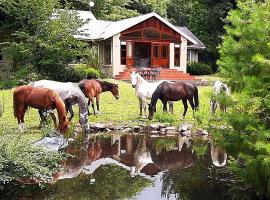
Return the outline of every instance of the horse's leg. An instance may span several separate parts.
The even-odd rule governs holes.
[[[71,121],[74,116],[74,114],[73,109],[71,104],[69,105],[68,106],[67,110],[69,111],[70,115],[69,119],[67,120]]]
[[[171,101],[168,102],[169,106],[169,112],[172,114],[174,114],[173,107],[173,102]]]
[[[163,112],[167,112],[167,101],[166,100],[162,100],[163,106]]]
[[[25,113],[28,107],[29,106],[25,104],[22,110],[21,117],[21,126],[22,130],[26,129],[26,127],[24,123],[25,123],[24,120]]]
[[[184,99],[182,100],[184,108],[183,118],[185,118],[186,113],[188,108],[187,99]]]
[[[50,115],[53,120],[55,128],[56,129],[58,129],[57,120],[55,115],[53,111],[52,110],[48,111],[50,112]]]
[[[215,100],[211,99],[210,102],[211,114],[215,114],[215,113],[217,106],[217,102]]]
[[[188,100],[192,108],[193,112],[193,116],[194,118],[195,106],[193,101],[193,97],[191,98],[188,99]]]
[[[139,99],[138,97],[139,102],[140,116],[141,118],[143,116],[142,111],[142,99]]]
[[[38,112],[41,120],[40,123],[39,127],[43,127],[41,126],[43,125],[45,121],[47,116],[45,115],[44,114],[45,110],[43,110],[39,109]]]
[[[94,115],[96,115],[94,105],[94,97],[89,97],[88,106],[91,106],[93,110]],[[89,112],[89,114],[90,114],[90,113]]]
[[[99,108],[99,103],[100,95],[97,95],[96,99],[97,113],[97,114],[101,114]]]
[[[142,98],[142,110],[145,112],[142,114],[142,118],[146,118],[147,112],[146,114],[147,104],[147,99],[146,98]]]

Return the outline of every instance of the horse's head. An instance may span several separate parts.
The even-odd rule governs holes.
[[[119,89],[118,91],[119,88],[117,84],[113,84],[111,92],[116,99],[118,100],[119,98]]]
[[[131,83],[133,88],[135,88],[137,83],[137,81],[138,73],[133,71],[131,74]]]
[[[150,103],[148,108],[149,112],[149,114],[148,119],[151,120],[153,119],[154,114],[156,111],[156,106]]]
[[[58,127],[60,131],[60,132],[64,133],[67,132],[68,128],[69,130],[70,124],[66,116],[63,116],[62,120],[59,119],[59,123]]]

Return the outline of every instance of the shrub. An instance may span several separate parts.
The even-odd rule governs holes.
[[[157,112],[154,116],[155,120],[160,121],[158,122],[173,124],[176,122],[176,119],[174,115],[168,112],[163,112],[165,113],[161,112]]]
[[[198,62],[191,62],[193,63],[189,63],[187,67],[187,72],[193,75],[208,75],[212,73],[213,73],[211,66],[207,65],[209,64]]]
[[[52,174],[60,170],[61,168],[60,162],[65,158],[65,154],[57,152],[47,151],[43,149],[33,147],[30,140],[24,138],[24,136],[18,133],[16,134],[4,133],[0,138],[0,188],[4,184],[8,183],[12,181],[18,181],[35,180],[39,182],[49,182],[52,178]]]

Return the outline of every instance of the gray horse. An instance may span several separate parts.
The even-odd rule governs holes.
[[[74,83],[68,82],[67,83],[59,82],[48,80],[42,80],[34,82],[33,82],[29,84],[35,87],[39,87],[51,89],[57,92],[61,98],[64,102],[66,107],[66,111],[70,113],[69,121],[74,117],[74,113],[72,108],[72,104],[73,105],[77,103],[79,107],[80,111],[80,117],[79,121],[81,125],[82,125],[84,130],[89,130],[89,126],[87,117],[88,115],[88,108],[86,99],[80,88]],[[44,112],[43,110],[38,110],[41,118],[42,123],[46,118],[43,113]]]

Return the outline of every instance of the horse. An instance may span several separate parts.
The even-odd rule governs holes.
[[[140,74],[136,72],[133,71],[131,74],[131,83],[133,88],[135,88],[135,93],[139,101],[140,115],[140,117],[145,118],[144,114],[146,114],[147,104],[147,100],[150,100],[155,90],[160,84],[164,82],[164,80],[156,82],[153,82],[151,83],[142,78]],[[172,114],[173,112],[173,106],[172,102],[169,102],[169,109]],[[144,113],[143,115],[143,111],[144,109]]]
[[[217,167],[222,167],[226,165],[227,158],[227,154],[226,151],[219,147],[213,144],[213,140],[211,140],[211,157],[213,165]]]
[[[210,110],[213,115],[216,111],[218,104],[219,104],[220,109],[222,112],[226,112],[227,111],[227,107],[226,103],[218,102],[216,98],[217,98],[218,95],[224,95],[224,94],[229,97],[230,93],[228,86],[220,81],[215,81],[215,83],[213,85],[213,97],[211,97],[210,104]]]
[[[36,88],[32,86],[31,86],[23,85],[25,86],[20,86],[16,88],[13,94],[13,104],[14,114],[15,118],[17,118],[19,126],[19,129],[22,131],[26,128],[24,124],[24,116],[26,111],[29,106],[33,108],[38,109],[45,110],[50,109],[52,110],[56,108],[58,115],[59,122],[58,127],[59,130],[63,133],[67,131],[69,122],[66,116],[65,105],[64,103],[57,93],[52,90],[45,88]],[[56,126],[56,121],[54,121],[54,122]]]
[[[99,104],[100,94],[104,92],[110,91],[114,97],[115,97],[118,101],[119,97],[118,85],[116,84],[105,81],[104,81],[97,79],[93,79],[89,80],[87,79],[83,79],[85,80],[81,80],[78,85],[84,94],[89,100],[88,102],[88,106],[90,106],[91,105],[93,109],[94,115],[96,115],[96,113],[94,105],[94,98],[96,98],[97,113],[100,114],[99,108]]]
[[[149,105],[149,115],[148,117],[151,121],[156,110],[156,106],[158,98],[162,101],[163,105],[163,111],[167,112],[167,102],[170,101],[177,101],[182,100],[184,106],[184,110],[183,117],[185,117],[188,107],[187,101],[189,102],[191,106],[193,111],[193,115],[194,115],[194,111],[198,108],[199,104],[198,87],[190,83],[176,82],[172,83],[168,82],[165,81],[158,86],[153,94],[151,99],[151,103]],[[194,98],[194,103],[193,101]]]
[[[78,104],[80,111],[80,115],[79,122],[83,127],[84,130],[89,130],[89,126],[87,116],[88,116],[88,112],[86,99],[84,95],[80,89],[76,84],[69,82],[66,83],[48,80],[42,80],[34,82],[33,82],[29,84],[35,87],[47,88],[53,90],[58,93],[61,98],[64,102],[66,107],[66,112],[70,113],[69,121],[71,121],[74,116],[74,113],[71,105]],[[40,117],[42,122],[45,120],[46,116],[43,115],[43,111],[39,110]]]

